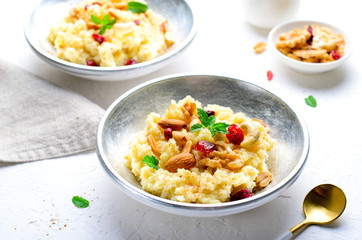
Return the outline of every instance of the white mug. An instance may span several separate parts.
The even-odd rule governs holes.
[[[294,18],[299,8],[300,0],[242,0],[242,11],[244,15],[245,20],[251,24],[257,27],[262,28],[269,29],[280,23]]]

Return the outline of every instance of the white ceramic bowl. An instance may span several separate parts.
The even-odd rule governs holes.
[[[72,6],[82,1],[80,0],[43,0],[32,12],[24,28],[25,37],[33,50],[37,54],[44,60],[53,66],[64,72],[84,78],[101,81],[118,81],[142,76],[157,70],[165,66],[175,60],[191,43],[195,36],[197,31],[193,11],[185,0],[147,0],[149,8],[162,15],[168,20],[175,35],[176,41],[166,53],[155,58],[149,61],[128,66],[110,67],[93,67],[73,63],[60,59],[55,56],[55,50],[52,45],[48,42],[47,37],[50,31],[51,26],[57,26],[59,23],[68,13]]]
[[[299,9],[300,4],[300,0],[241,0],[242,6],[241,10],[246,21],[253,25],[257,27],[266,29],[270,29],[280,23],[285,21],[294,19]]]
[[[303,73],[312,74],[320,73],[328,71],[336,68],[344,64],[351,54],[352,48],[350,40],[346,33],[337,27],[324,22],[311,20],[299,20],[295,21],[291,21],[279,24],[273,28],[270,32],[268,36],[268,44],[272,50],[273,54],[277,58],[283,63],[287,65],[295,70]],[[333,31],[331,32],[343,34],[345,41],[345,52],[341,58],[335,61],[327,63],[311,63],[298,61],[288,57],[283,54],[277,50],[276,45],[279,39],[280,34],[288,32],[296,28],[302,29],[307,25],[313,25],[313,24],[321,26],[327,27]]]
[[[277,197],[297,179],[305,165],[309,149],[309,137],[307,129],[301,118],[283,101],[272,93],[260,87],[244,81],[227,77],[208,75],[172,75],[149,81],[130,90],[118,98],[107,110],[98,127],[96,144],[98,157],[105,171],[122,191],[142,203],[160,210],[175,214],[199,217],[206,217],[227,215],[242,212],[259,206]],[[276,144],[271,153],[268,162],[268,166],[274,177],[270,185],[250,198],[218,204],[197,204],[177,202],[155,196],[143,190],[124,163],[124,156],[128,150],[128,146],[131,136],[146,128],[145,119],[150,112],[164,113],[173,98],[177,101],[183,99],[186,95],[190,95],[205,105],[209,103],[231,107],[235,112],[242,111],[249,117],[261,119],[268,125],[271,136],[276,140]]]

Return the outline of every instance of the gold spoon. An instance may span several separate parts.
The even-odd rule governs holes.
[[[303,205],[303,209],[306,219],[302,222],[280,236],[277,240],[286,240],[291,238],[298,230],[311,224],[323,224],[328,223],[338,218],[343,212],[345,208],[346,204],[346,197],[343,191],[338,187],[334,185],[330,184],[321,184],[312,189],[305,197]]]

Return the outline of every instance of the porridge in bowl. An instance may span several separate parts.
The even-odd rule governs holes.
[[[146,122],[147,126],[145,130],[134,136],[130,143],[129,153],[125,156],[126,164],[145,191],[160,197],[180,202],[197,203],[217,203],[237,200],[253,196],[253,193],[269,185],[274,176],[269,172],[267,164],[268,154],[275,142],[268,134],[268,128],[262,120],[251,119],[241,112],[233,113],[232,108],[209,104],[203,109],[201,103],[189,96],[178,102],[172,101],[164,116],[153,112],[148,115]]]
[[[138,2],[125,0],[85,0],[71,9],[69,13],[57,27],[52,27],[48,37],[49,42],[54,46],[58,58],[74,63],[91,66],[112,67],[127,65],[144,62],[152,59],[166,52],[169,47],[174,44],[174,37],[171,31],[167,20],[162,16],[149,9],[145,1]]]
[[[282,33],[279,37],[279,41],[277,42],[276,47],[281,53],[292,59],[305,62],[316,63],[326,63],[335,61],[341,58],[344,53],[344,48],[345,44],[343,35],[334,33],[327,27],[322,27],[318,25],[306,25],[304,29],[295,29],[286,33]]]

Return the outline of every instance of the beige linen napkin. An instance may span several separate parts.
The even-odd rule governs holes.
[[[98,124],[104,112],[104,110],[87,99],[75,93],[56,86],[18,67],[6,62],[2,61],[0,63],[0,162],[24,162],[63,156],[90,150],[95,148],[95,135]]]

